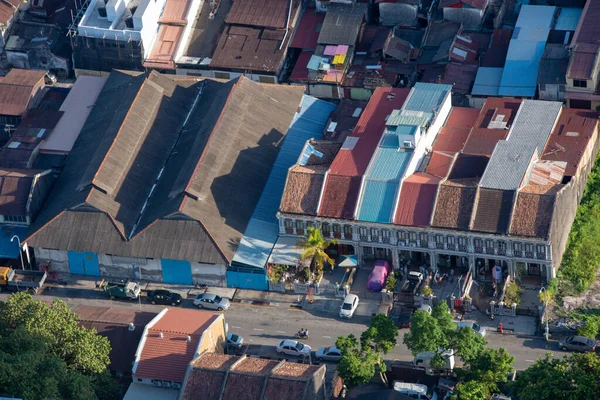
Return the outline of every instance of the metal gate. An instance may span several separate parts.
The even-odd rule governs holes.
[[[227,283],[227,287],[231,287],[243,289],[262,290],[268,290],[269,288],[266,274],[264,270],[265,269],[241,267],[229,267],[226,273]]]
[[[99,264],[97,254],[89,252],[82,252],[68,251],[69,273],[74,274],[100,276]]]
[[[192,277],[191,264],[187,261],[180,260],[162,259],[161,261],[163,282],[167,283],[184,284],[192,285],[193,283]]]

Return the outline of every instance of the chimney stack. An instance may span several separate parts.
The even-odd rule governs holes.
[[[159,332],[159,338],[163,339],[161,338],[163,338],[163,333],[161,332]]]

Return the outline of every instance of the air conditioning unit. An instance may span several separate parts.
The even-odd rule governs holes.
[[[413,146],[411,141],[403,141],[403,143],[402,147],[405,148],[412,148]]]

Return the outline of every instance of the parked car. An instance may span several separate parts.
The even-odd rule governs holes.
[[[398,328],[402,329],[403,328],[410,328],[411,326],[411,318],[412,314],[408,311],[404,311],[399,314],[398,318],[397,323]]]
[[[340,312],[339,314],[340,318],[348,318],[348,319],[352,318],[357,307],[359,303],[359,297],[353,294],[348,294],[345,298],[343,303],[340,308]]]
[[[388,262],[384,260],[377,260],[373,269],[368,278],[367,285],[367,289],[374,292],[380,291],[384,288],[386,279],[390,271],[390,266]]]
[[[595,351],[596,347],[596,340],[587,337],[581,336],[570,336],[565,339],[559,342],[559,348],[565,351],[568,350],[580,352],[591,352]]]
[[[334,346],[328,347],[322,347],[317,350],[315,354],[316,359],[322,361],[334,361],[336,362],[341,360],[341,350]]]
[[[309,346],[295,340],[281,340],[276,347],[276,352],[294,356],[306,356],[310,355],[311,349]]]
[[[220,311],[226,310],[230,307],[230,303],[228,299],[220,297],[218,295],[207,293],[196,295],[193,302],[197,307],[201,308],[212,309]]]
[[[236,334],[228,333],[226,337],[228,347],[233,347],[239,350],[242,346],[244,341],[242,337]]]
[[[422,352],[417,354],[414,359],[413,363],[417,366],[427,368],[427,369],[432,368],[431,363],[436,354],[433,350],[429,352]],[[445,370],[452,371],[455,366],[455,362],[454,351],[450,349],[446,350],[440,354],[441,358],[445,361],[444,365],[440,368]]]
[[[437,393],[432,392],[432,391],[428,386],[421,384],[404,382],[398,381],[394,381],[393,386],[394,391],[404,394],[414,399],[425,400],[437,400],[438,398]]]
[[[458,324],[458,329],[461,329],[465,327],[468,327],[472,329],[483,337],[485,337],[486,333],[486,331],[485,327],[483,327],[474,322],[468,321],[464,321],[459,323]]]
[[[181,304],[182,300],[182,296],[180,294],[166,290],[153,290],[147,292],[147,296],[148,300],[151,304],[160,304],[176,306]]]

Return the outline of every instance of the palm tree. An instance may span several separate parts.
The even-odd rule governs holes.
[[[297,245],[303,249],[300,259],[303,260],[311,259],[311,272],[316,272],[320,275],[326,262],[330,264],[333,268],[335,261],[324,251],[332,244],[336,244],[338,243],[336,239],[331,240],[327,240],[323,238],[320,228],[311,227],[307,227],[307,234],[306,238],[299,241]]]

